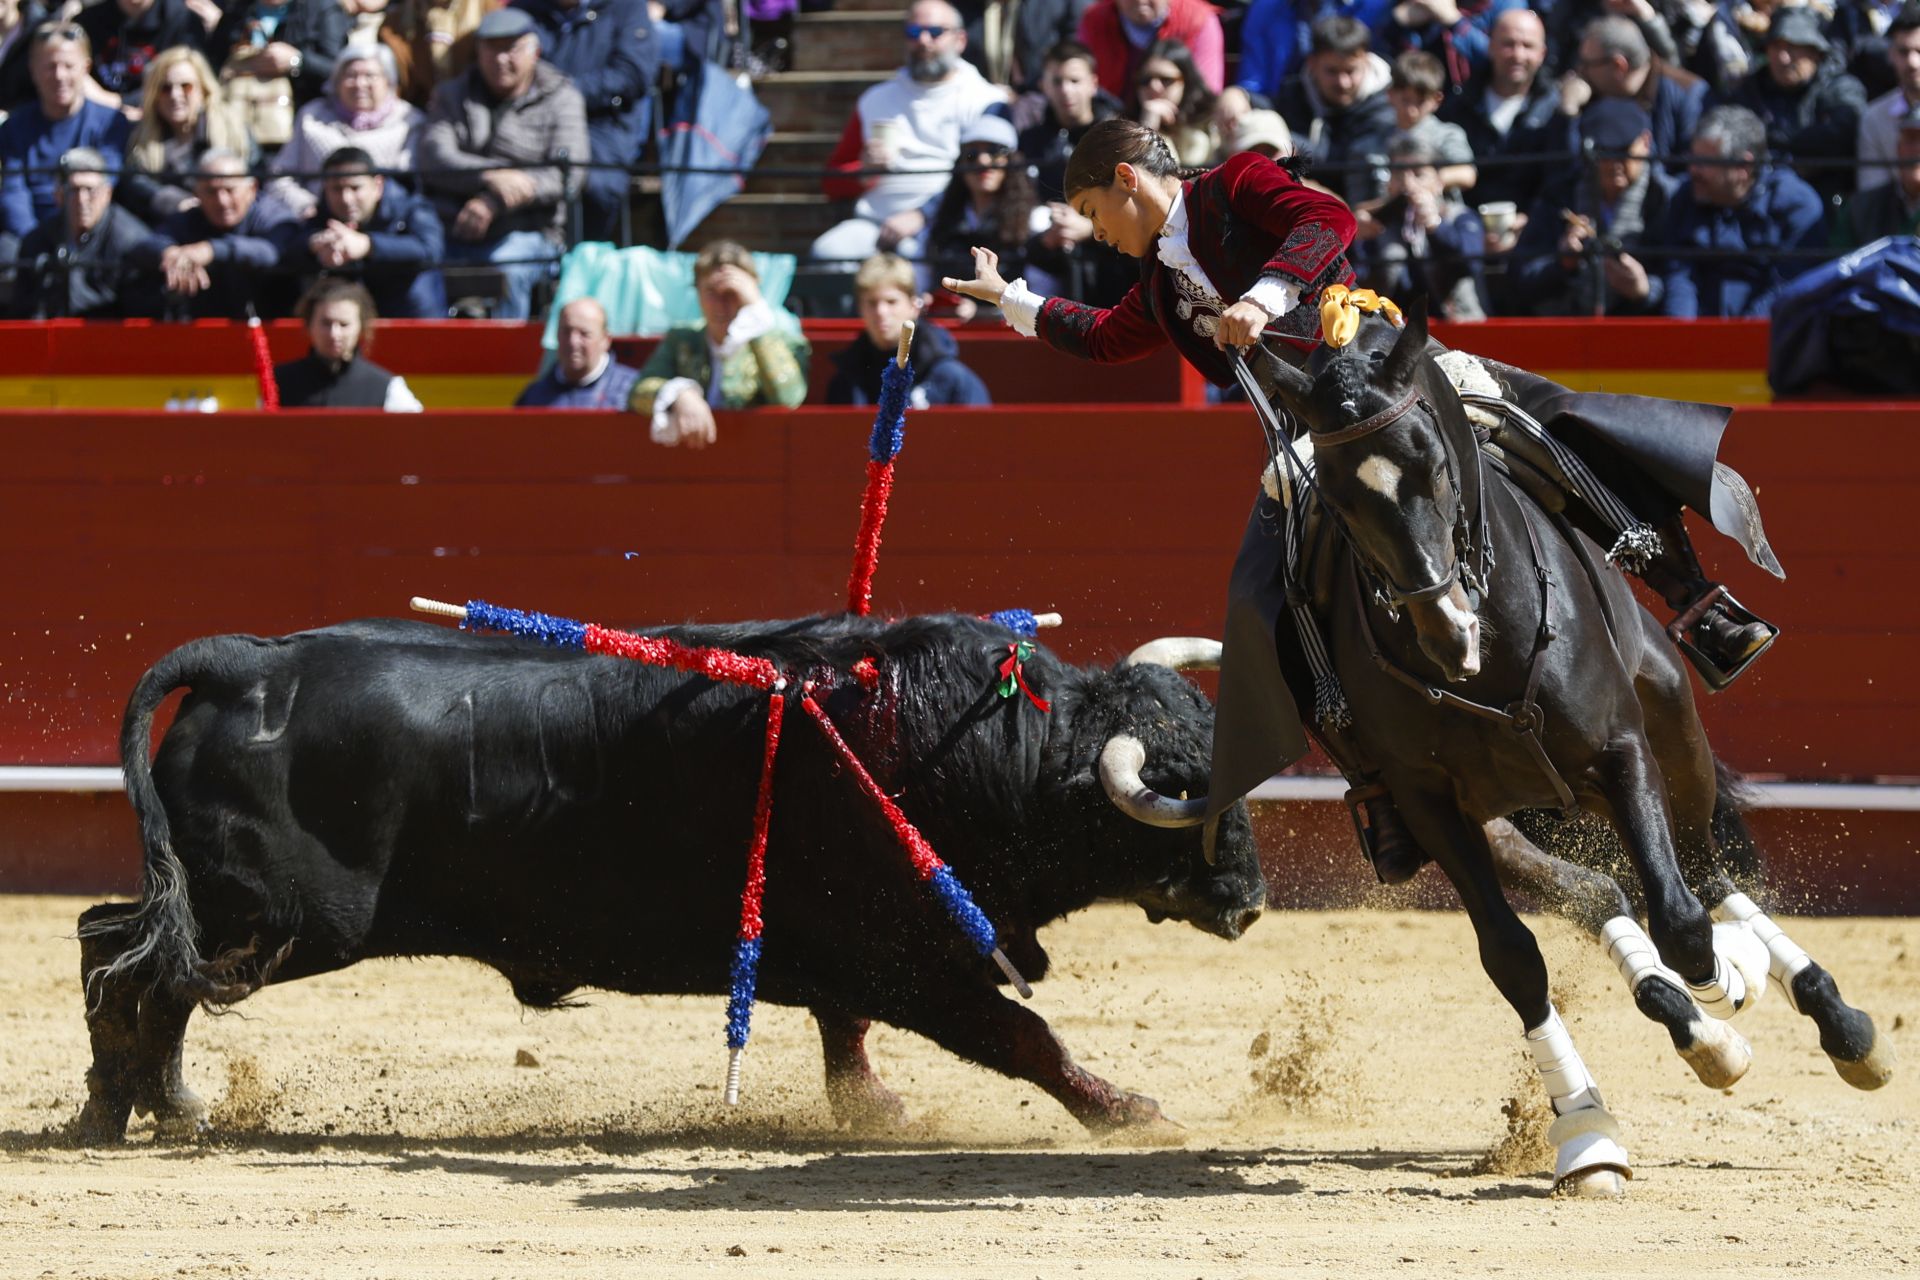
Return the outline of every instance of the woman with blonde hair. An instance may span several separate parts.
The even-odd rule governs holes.
[[[190,47],[178,46],[160,52],[146,68],[141,101],[142,116],[128,143],[125,168],[117,193],[118,201],[150,226],[194,203],[191,184],[202,155],[211,150],[229,151],[246,159],[250,167],[256,155],[255,144],[204,55]]]

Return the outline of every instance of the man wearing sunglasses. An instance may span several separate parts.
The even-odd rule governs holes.
[[[863,92],[830,161],[824,188],[830,198],[855,200],[854,216],[823,233],[812,245],[814,259],[846,263],[850,269],[877,251],[893,252],[918,261],[926,222],[923,207],[948,186],[965,130],[984,114],[1006,114],[1009,92],[986,81],[974,67],[961,59],[967,43],[960,13],[944,0],[918,0],[908,11],[904,29],[906,62],[896,76]]]
[[[83,30],[70,23],[42,23],[29,34],[29,68],[37,99],[18,108],[0,127],[0,229],[0,261],[12,261],[21,238],[55,213],[59,158],[75,148],[94,148],[109,159],[116,172],[131,126],[118,111],[87,99],[91,47]]]

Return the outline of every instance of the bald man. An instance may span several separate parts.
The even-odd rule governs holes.
[[[527,386],[515,402],[516,406],[582,410],[625,411],[640,371],[614,361],[606,312],[593,298],[580,298],[566,304],[559,310],[556,356],[551,367]]]
[[[1546,53],[1546,32],[1540,16],[1531,9],[1512,9],[1498,15],[1489,31],[1488,68],[1461,92],[1451,96],[1439,114],[1443,120],[1464,128],[1479,167],[1479,180],[1473,192],[1474,203],[1511,202],[1524,211],[1533,200],[1540,182],[1539,165],[1501,163],[1502,157],[1565,149],[1554,119],[1558,98],[1556,86],[1542,71]]]

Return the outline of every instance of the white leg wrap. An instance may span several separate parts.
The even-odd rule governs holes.
[[[1770,953],[1745,923],[1723,922],[1712,925],[1712,942],[1715,958],[1714,978],[1702,986],[1688,985],[1698,1004],[1715,1018],[1728,1019],[1757,1002],[1765,987],[1763,969],[1771,965]]]
[[[1557,1010],[1551,1008],[1546,1022],[1526,1032],[1525,1037],[1557,1117],[1548,1134],[1556,1149],[1556,1182],[1593,1167],[1611,1167],[1631,1177],[1628,1155],[1618,1141],[1618,1124],[1606,1108],[1594,1080],[1580,1056]]]
[[[1627,915],[1611,918],[1603,927],[1600,936],[1602,943],[1631,991],[1636,991],[1650,977],[1666,978],[1677,990],[1684,990],[1686,984],[1678,975],[1662,964],[1655,946],[1636,920]]]
[[[1736,892],[1727,896],[1712,912],[1716,918],[1745,924],[1767,951],[1769,976],[1794,1008],[1799,1011],[1793,993],[1793,980],[1814,962],[1808,953],[1784,934],[1777,924],[1743,893]]]

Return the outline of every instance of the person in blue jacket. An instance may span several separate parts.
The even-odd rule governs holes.
[[[854,285],[864,331],[831,359],[835,368],[825,402],[838,405],[871,405],[878,402],[884,365],[896,357],[899,334],[905,322],[919,313],[914,266],[895,254],[878,254],[866,260],[856,274]],[[908,401],[912,409],[943,405],[991,405],[985,383],[958,359],[958,343],[943,329],[929,323],[917,327],[910,352],[915,377]]]
[[[445,230],[431,201],[380,175],[369,152],[349,145],[334,150],[323,163],[322,201],[312,218],[283,230],[282,264],[298,273],[322,272],[358,280],[368,291],[380,316],[443,320],[448,309],[443,277],[436,265],[445,255]]]
[[[543,59],[569,77],[585,101],[592,160],[597,167],[588,174],[584,192],[584,240],[613,240],[631,186],[631,168],[644,148],[651,121],[650,94],[659,72],[660,52],[646,0],[514,0],[511,7],[525,11],[535,22]]]
[[[74,148],[92,148],[108,158],[116,174],[132,127],[121,112],[86,99],[92,46],[85,32],[76,24],[47,22],[28,32],[30,73],[36,98],[16,108],[0,128],[0,261],[11,261],[21,239],[55,213],[58,161]]]
[[[1689,184],[1675,199],[1663,239],[1670,255],[1666,272],[1666,315],[1673,317],[1765,317],[1783,284],[1818,261],[1826,240],[1825,205],[1813,188],[1788,169],[1767,166],[1767,129],[1757,115],[1743,107],[1723,106],[1708,110],[1694,136]]]

